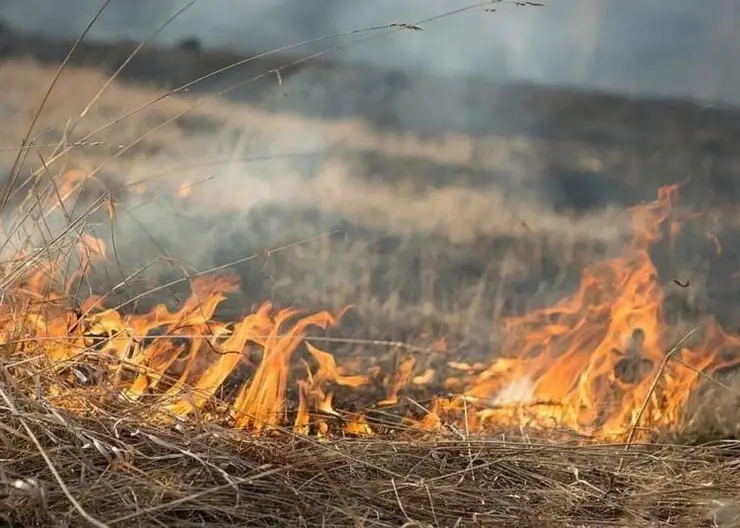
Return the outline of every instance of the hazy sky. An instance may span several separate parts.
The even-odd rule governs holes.
[[[494,5],[496,12],[486,12],[484,6],[427,24],[423,32],[406,31],[353,46],[340,52],[342,58],[427,70],[446,75],[480,75],[500,80],[523,79],[546,83],[588,86],[620,91],[694,97],[740,104],[740,74],[737,65],[740,54],[740,0],[544,0],[545,8],[520,8],[503,4]],[[160,43],[170,43],[186,36],[197,36],[208,46],[247,52],[261,51],[314,37],[394,22],[413,22],[470,5],[458,0],[200,0],[157,38]],[[0,17],[15,27],[55,35],[74,36],[83,28],[102,0],[0,0]],[[96,39],[144,38],[188,0],[114,0],[92,34]]]

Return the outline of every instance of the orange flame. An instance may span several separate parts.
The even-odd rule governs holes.
[[[633,209],[634,235],[628,251],[622,257],[600,262],[586,269],[577,293],[553,306],[503,321],[506,334],[503,351],[516,351],[516,358],[504,357],[496,360],[472,385],[466,394],[476,399],[490,402],[496,405],[479,411],[478,418],[483,422],[538,424],[547,427],[557,425],[602,437],[622,437],[636,422],[638,413],[647,399],[647,403],[642,419],[644,424],[668,428],[678,424],[682,408],[688,398],[700,371],[730,366],[717,357],[718,344],[739,345],[737,338],[728,336],[713,322],[706,330],[704,343],[692,350],[684,348],[680,352],[680,359],[692,368],[671,361],[660,371],[664,358],[670,347],[667,328],[662,311],[663,294],[657,279],[657,272],[648,252],[651,245],[661,238],[661,227],[673,211],[679,186],[660,188],[657,202]],[[669,230],[672,244],[679,228],[672,221]],[[656,390],[651,390],[655,377],[661,377]]]
[[[143,314],[127,314],[104,309],[101,297],[90,297],[76,310],[66,309],[64,293],[96,262],[107,258],[104,243],[88,234],[79,240],[80,267],[56,290],[53,278],[60,270],[52,264],[36,265],[15,288],[11,299],[0,303],[1,342],[33,357],[41,351],[60,372],[73,360],[102,365],[121,397],[134,401],[153,394],[161,399],[157,408],[170,416],[228,419],[233,426],[256,434],[291,425],[298,434],[330,434],[330,423],[342,423],[345,434],[375,434],[367,413],[343,414],[332,405],[338,387],[358,391],[372,384],[374,374],[348,374],[334,356],[305,341],[308,330],[337,324],[341,315],[320,312],[300,318],[297,309],[274,310],[269,302],[232,324],[213,320],[218,305],[239,286],[232,276],[203,276],[191,281],[191,295],[175,313],[162,304]],[[663,294],[649,250],[667,232],[672,246],[684,221],[694,216],[675,213],[678,186],[660,188],[657,201],[633,208],[633,238],[621,257],[597,262],[584,270],[579,290],[554,305],[504,320],[503,354],[488,365],[448,362],[457,375],[442,382],[445,387],[462,389],[458,396],[434,400],[422,419],[406,418],[406,424],[433,432],[454,421],[467,431],[480,433],[503,427],[565,428],[601,439],[623,438],[632,430],[675,427],[701,372],[715,372],[740,361],[726,359],[721,352],[726,347],[740,348],[740,338],[726,334],[713,320],[703,328],[703,341],[677,350],[676,361],[663,361],[677,332],[666,323],[663,311]],[[407,357],[386,378],[386,393],[377,406],[394,405],[409,383],[422,388],[442,380],[427,366],[418,373],[415,358]],[[296,362],[294,355],[303,346],[308,354]],[[435,346],[440,353],[449,346],[441,339]],[[58,390],[57,404],[64,405],[64,393]],[[235,388],[226,382],[242,380]]]

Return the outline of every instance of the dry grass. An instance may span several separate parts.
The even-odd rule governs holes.
[[[109,187],[146,182],[151,187],[162,180],[170,193],[184,181],[213,180],[198,186],[191,206],[203,214],[222,214],[226,211],[245,211],[257,204],[304,206],[319,204],[323,212],[342,216],[363,226],[401,231],[413,230],[434,232],[454,242],[468,244],[483,236],[538,234],[549,237],[611,242],[629,230],[629,217],[622,211],[609,210],[584,218],[531,209],[531,199],[512,200],[495,188],[472,188],[451,180],[440,189],[430,185],[419,190],[408,188],[407,182],[375,182],[364,179],[355,152],[374,152],[388,159],[388,166],[417,160],[433,165],[450,165],[462,170],[512,171],[514,177],[541,170],[542,141],[529,138],[485,137],[477,141],[463,134],[449,134],[441,140],[424,140],[412,133],[381,133],[357,118],[328,121],[287,114],[272,113],[253,105],[214,100],[186,117],[211,121],[214,133],[188,133],[187,118],[157,132],[118,159],[108,157],[149,129],[187,110],[199,99],[182,95],[172,96],[148,108],[147,103],[162,95],[159,89],[113,82],[75,131],[81,137],[108,126],[116,117],[141,108],[136,115],[95,135],[92,141],[73,150],[64,158],[68,166],[90,171],[104,162]],[[64,132],[60,125],[76,117],[106,80],[105,74],[88,68],[67,67],[39,119],[39,135],[32,153],[47,158]],[[25,123],[31,118],[53,69],[25,60],[10,60],[0,70],[0,81],[12,94],[3,103],[13,112],[8,126],[0,132],[0,164],[10,165]],[[587,146],[566,142],[558,145],[559,156],[574,168],[597,157],[616,158],[617,154],[589,152]],[[317,152],[321,159],[320,168],[309,179],[294,158]],[[473,151],[480,149],[482,158],[474,163]],[[409,179],[424,175],[406,174]]]
[[[102,525],[167,526],[484,526],[730,526],[740,521],[739,443],[723,442],[694,447],[675,445],[634,446],[627,452],[622,445],[582,446],[519,438],[511,434],[494,437],[425,436],[404,432],[381,438],[341,438],[325,441],[285,434],[276,439],[252,438],[240,432],[192,422],[173,426],[152,426],[145,408],[107,402],[89,396],[78,401],[86,412],[73,414],[54,407],[41,389],[47,381],[38,369],[26,370],[4,358],[0,388],[0,442],[4,447],[0,468],[0,515],[8,525],[41,526],[80,526],[87,515]]]
[[[284,433],[275,438],[261,438],[195,421],[159,426],[146,407],[120,402],[99,390],[87,390],[65,404],[77,413],[55,407],[50,389],[63,382],[37,363],[20,360],[9,346],[0,351],[0,517],[8,525],[41,526],[117,525],[156,526],[555,526],[740,526],[740,444],[730,440],[695,446],[676,443],[640,446],[606,445],[589,446],[530,437],[526,431],[502,432],[499,436],[471,437],[455,432],[433,436],[399,430],[380,437],[318,440]],[[378,240],[355,240],[345,245],[328,238],[310,249],[297,247],[285,255],[300,281],[281,284],[294,300],[336,305],[358,301],[361,313],[381,313],[375,324],[416,324],[432,318],[446,331],[470,332],[475,320],[484,319],[481,333],[490,338],[490,316],[501,315],[506,281],[537,266],[545,245],[571,266],[580,267],[577,244],[613,241],[628,229],[627,214],[606,210],[587,217],[530,210],[491,189],[482,191],[455,184],[419,192],[353,177],[353,165],[330,159],[313,180],[305,182],[298,193],[255,199],[255,186],[237,194],[229,184],[201,195],[200,214],[212,204],[237,211],[248,200],[288,207],[318,205],[321,212],[400,239],[402,248],[422,245],[408,233],[424,233],[423,241],[442,239],[445,243],[427,252],[371,251]],[[467,166],[474,164],[470,138],[451,135],[440,143],[410,136],[380,135],[358,121],[346,120],[328,124],[295,117],[270,115],[255,108],[213,101],[198,110],[228,132],[243,132],[244,121],[256,123],[265,144],[277,137],[319,135],[346,148],[382,151],[385,155]],[[103,160],[114,174],[127,173],[125,182],[150,180],[162,173],[198,177],[199,167],[191,175],[180,157],[188,152],[196,164],[220,154],[203,147],[203,136],[190,137],[184,129],[167,128],[118,159],[108,158],[117,148],[191,107],[193,99],[173,96],[138,120],[110,130],[99,143],[74,149],[60,162],[90,170]],[[617,170],[631,164],[606,148],[593,150],[565,142],[543,145],[534,140],[489,138],[481,141],[484,153],[476,162],[493,171],[520,161],[519,171],[529,171],[544,148],[574,167]],[[39,122],[39,129],[50,130],[83,108],[107,78],[88,69],[66,69]],[[28,62],[5,63],[0,79],[11,95],[6,104],[14,114],[2,137],[19,138],[32,113],[25,98],[46,83],[50,70]],[[77,130],[82,136],[161,95],[159,91],[113,83]],[[513,235],[518,239],[504,253],[477,253],[452,265],[444,264],[448,248],[470,247],[483,238]],[[438,292],[453,283],[447,270],[466,266],[477,257],[485,269],[442,300]],[[67,251],[94,216],[82,212],[74,229],[66,227],[50,255]],[[278,167],[282,180],[272,182],[273,188],[297,188],[297,180]],[[369,277],[378,270],[392,277],[379,293]],[[255,277],[278,273],[259,261]],[[43,231],[39,217],[28,216],[29,228]],[[413,273],[419,286],[399,294]],[[3,147],[0,158],[6,165],[16,152]],[[696,419],[691,424],[701,432],[709,426]],[[49,133],[52,150],[62,133]]]

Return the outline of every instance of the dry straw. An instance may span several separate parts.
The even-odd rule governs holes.
[[[428,436],[404,431],[385,438],[345,438],[323,441],[284,433],[278,438],[252,438],[244,433],[204,424],[153,425],[145,407],[103,398],[80,398],[84,413],[62,411],[48,403],[42,388],[52,380],[27,364],[11,367],[6,357],[0,388],[0,518],[9,525],[40,526],[78,526],[87,522],[97,526],[463,526],[497,525],[502,526],[711,526],[734,515],[733,500],[740,497],[739,443],[726,441],[697,447],[676,445],[634,445],[626,452],[623,445],[588,446],[519,439],[504,434],[498,437]]]
[[[740,443],[726,440],[700,446],[664,444],[591,446],[520,438],[510,434],[482,437],[398,431],[385,437],[320,440],[296,436],[285,430],[278,438],[253,438],[245,433],[196,422],[157,424],[143,405],[119,400],[91,391],[77,397],[78,412],[61,410],[50,403],[46,389],[61,382],[33,361],[19,361],[10,345],[0,350],[0,519],[7,526],[410,526],[695,526],[740,525],[740,461]],[[72,143],[63,141],[50,159],[25,182],[21,181],[21,165],[31,149],[35,118],[20,146],[18,158],[0,194],[2,209],[20,189],[29,187],[76,145],[94,140],[99,129]],[[37,253],[38,260],[60,252],[82,231],[90,210],[75,214],[66,230]],[[413,24],[397,23],[315,40],[327,40],[362,32],[385,33],[419,28],[435,18]],[[2,277],[3,292],[10,288],[29,263],[7,264]],[[10,228],[17,230],[34,216],[27,209]],[[287,65],[286,69],[342,47],[342,44]],[[110,127],[138,112],[143,107],[111,122]],[[191,87],[197,79],[159,98]],[[271,70],[260,77],[279,76],[281,70]],[[121,154],[156,128],[121,149]],[[95,203],[95,209],[106,205],[105,196]]]

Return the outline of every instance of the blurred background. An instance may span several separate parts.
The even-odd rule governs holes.
[[[496,2],[428,25],[425,33],[405,32],[336,53],[342,60],[421,70],[444,76],[472,76],[498,80],[527,80],[548,84],[563,84],[625,92],[699,98],[736,104],[740,101],[738,68],[733,67],[740,58],[740,4],[733,0],[549,0],[545,8],[514,8],[509,4]],[[412,23],[469,5],[455,0],[402,1],[378,0],[371,2],[356,0],[199,0],[154,40],[169,45],[189,36],[199,38],[205,47],[226,49],[241,53],[262,51],[307,39],[393,22]],[[100,4],[100,0],[0,0],[0,18],[13,27],[50,36],[74,37],[80,33]],[[186,0],[113,0],[91,32],[92,38],[112,40],[145,38],[175,11],[186,4]],[[498,14],[483,10],[496,8]]]

